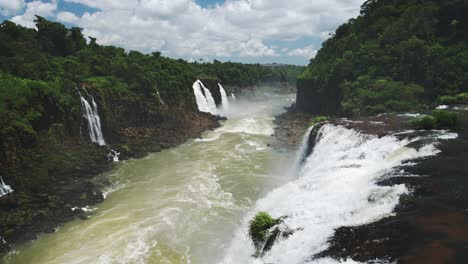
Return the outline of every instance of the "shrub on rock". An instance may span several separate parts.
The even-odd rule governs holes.
[[[436,119],[439,126],[450,127],[452,127],[456,125],[457,121],[457,114],[455,114],[455,113],[443,110],[435,110],[432,112],[432,116]]]

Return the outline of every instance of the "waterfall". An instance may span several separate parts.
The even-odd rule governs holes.
[[[155,92],[157,93],[158,99],[161,105],[165,105],[165,104],[160,95],[159,91]]]
[[[87,119],[89,131],[89,135],[91,139],[91,141],[98,144],[102,146],[106,144],[103,135],[101,127],[100,117],[99,117],[97,104],[95,103],[94,99],[91,95],[87,94],[91,99],[91,106],[89,103],[80,93],[80,96],[82,108],[84,113],[84,117]]]
[[[315,127],[315,125],[309,127],[305,133],[303,137],[302,142],[296,156],[296,159],[294,163],[294,170],[292,171],[298,172],[302,166],[304,162],[307,157],[307,154],[309,147],[310,134],[311,134]]]
[[[4,181],[2,177],[0,175],[0,197],[1,197],[13,192],[13,188],[12,190],[11,186],[7,185]]]
[[[229,107],[229,103],[226,92],[223,87],[219,82],[218,84],[220,91],[222,102],[222,106],[223,110],[227,111]]]
[[[200,80],[198,80],[193,84],[193,88],[196,101],[199,111],[211,113],[211,114],[216,115],[217,113],[216,105],[211,93],[203,84]]]
[[[333,235],[336,229],[343,226],[353,226],[371,223],[390,215],[399,201],[401,195],[409,192],[405,185],[381,186],[376,183],[382,177],[393,171],[399,171],[406,166],[413,166],[406,161],[434,155],[440,152],[436,147],[437,141],[432,137],[428,138],[400,139],[392,135],[381,137],[366,135],[344,127],[324,123],[315,137],[313,151],[307,158],[305,153],[309,146],[310,135],[313,129],[309,129],[303,140],[303,145],[296,159],[305,160],[296,179],[270,192],[256,203],[255,209],[248,213],[233,237],[230,245],[226,250],[222,263],[340,263],[329,259],[315,259],[311,257],[321,252],[329,246],[328,241]],[[268,252],[258,260],[254,258],[255,249],[246,231],[250,220],[259,211],[269,212],[274,218],[285,217],[284,223],[295,232],[287,238],[279,238]],[[423,145],[418,149],[410,148],[416,140]]]
[[[210,113],[215,114],[217,114],[216,104],[214,99],[209,89],[208,90],[200,80],[200,83],[202,87],[204,90],[205,97],[207,101],[210,112]]]
[[[233,100],[237,100],[235,95],[233,94],[235,93],[231,93],[231,96]]]

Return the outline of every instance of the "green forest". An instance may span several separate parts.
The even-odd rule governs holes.
[[[36,131],[47,128],[54,123],[68,123],[73,122],[72,118],[80,115],[80,105],[76,85],[84,83],[106,95],[112,94],[132,104],[143,104],[150,111],[161,111],[160,98],[168,105],[189,108],[193,100],[191,84],[198,78],[216,78],[225,85],[242,87],[254,85],[262,81],[274,80],[294,82],[298,72],[302,71],[303,67],[296,66],[274,67],[266,67],[259,64],[246,64],[214,61],[213,63],[190,63],[181,59],[173,59],[161,56],[160,52],[145,54],[135,51],[127,51],[120,47],[98,45],[94,37],[87,42],[80,28],[67,28],[63,25],[37,16],[35,21],[37,30],[23,27],[7,20],[0,24],[0,134],[2,138],[12,134],[19,134],[24,138],[33,137]]]
[[[311,60],[306,70],[300,75],[299,79],[312,80],[315,85],[307,89],[314,89],[320,93],[338,95],[342,114],[355,116],[376,114],[384,112],[395,112],[421,110],[437,104],[466,102],[468,98],[468,38],[468,0],[427,1],[415,0],[368,0],[362,5],[360,15],[340,26],[332,36],[324,42],[316,57]]]

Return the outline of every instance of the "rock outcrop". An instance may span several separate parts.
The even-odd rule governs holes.
[[[339,113],[341,108],[340,103],[342,96],[340,89],[336,89],[335,91],[329,90],[320,90],[317,81],[313,79],[298,79],[297,82],[296,106],[299,111],[303,111],[311,114],[318,115],[323,115],[330,116],[335,115]]]

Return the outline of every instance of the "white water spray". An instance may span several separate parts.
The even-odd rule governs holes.
[[[312,256],[328,248],[328,239],[333,236],[335,229],[342,226],[352,226],[370,223],[390,215],[398,203],[401,195],[409,192],[405,185],[383,186],[377,185],[378,179],[400,166],[405,161],[436,154],[440,151],[435,148],[434,143],[430,143],[417,150],[406,146],[413,141],[407,139],[399,140],[393,136],[378,137],[365,135],[343,127],[326,124],[321,128],[320,135],[311,155],[307,157],[297,179],[272,191],[265,197],[257,202],[256,208],[245,217],[243,224],[236,233],[221,263],[337,263],[337,261],[326,259],[312,260]],[[262,258],[256,259],[251,256],[256,252],[247,234],[248,223],[258,211],[266,211],[276,218],[286,216],[284,223],[296,232],[288,238],[280,238]],[[302,155],[308,146],[303,146],[298,155]],[[303,144],[308,144],[308,137],[303,139]]]
[[[97,104],[95,102],[93,97],[92,96],[88,94],[88,95],[91,99],[91,106],[89,103],[80,93],[80,97],[83,110],[84,114],[84,117],[87,119],[89,131],[89,135],[91,139],[91,141],[98,144],[102,146],[106,144],[103,135],[101,127],[100,117],[99,117]]]
[[[211,114],[216,115],[217,113],[216,105],[211,93],[203,84],[200,80],[198,80],[193,84],[193,88],[196,101],[199,111],[211,113]]]
[[[4,181],[2,177],[0,175],[0,197],[1,197],[13,192],[13,190],[10,185],[7,185]]]
[[[235,93],[231,93],[231,96],[233,100],[237,100],[235,95],[233,94]]]
[[[220,90],[222,106],[222,109],[225,111],[229,109],[229,103],[226,92],[223,87],[219,82],[218,85]]]

